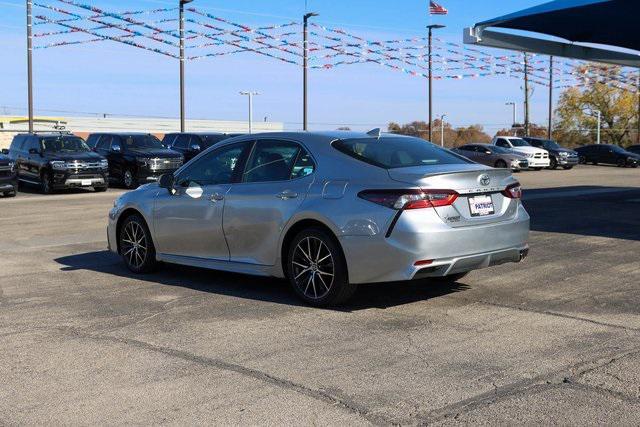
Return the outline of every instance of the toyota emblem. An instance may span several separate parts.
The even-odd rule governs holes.
[[[479,177],[479,183],[483,186],[487,186],[491,183],[491,179],[489,175],[485,174]]]

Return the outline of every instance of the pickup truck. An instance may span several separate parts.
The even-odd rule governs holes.
[[[543,149],[534,147],[522,138],[509,136],[495,136],[490,145],[506,148],[511,150],[526,157],[529,163],[529,168],[538,171],[550,166],[550,160],[548,151]]]

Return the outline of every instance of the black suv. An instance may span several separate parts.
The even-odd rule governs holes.
[[[544,149],[549,152],[550,164],[549,169],[557,169],[560,165],[563,169],[567,170],[571,169],[579,163],[578,152],[562,147],[554,141],[540,138],[524,137],[523,139],[527,141],[531,146]]]
[[[18,188],[17,179],[17,168],[15,162],[8,157],[9,150],[3,149],[0,155],[0,193],[6,196],[15,197]]]
[[[99,192],[106,191],[108,184],[108,165],[105,158],[91,151],[82,139],[72,134],[56,133],[47,133],[43,134],[19,134],[14,137],[9,150],[9,156],[16,164],[19,181],[40,186],[43,193],[47,194],[60,189],[83,187],[92,187]]]
[[[221,141],[231,137],[229,134],[208,132],[196,133],[171,133],[165,134],[162,143],[166,147],[181,153],[184,157],[185,163],[190,160],[201,152],[216,144]]]
[[[137,188],[141,184],[157,180],[162,174],[175,172],[184,163],[182,154],[164,147],[158,138],[150,134],[140,133],[102,133],[92,134],[89,138],[95,145],[93,150],[107,158],[109,165],[110,178],[118,181],[129,189]]]
[[[635,168],[640,164],[640,155],[639,155],[626,151],[618,145],[608,144],[595,144],[575,148],[579,155],[580,163],[591,163],[595,165],[600,164],[612,164],[621,167],[629,166]]]

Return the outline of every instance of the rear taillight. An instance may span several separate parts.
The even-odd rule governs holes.
[[[502,193],[503,195],[509,198],[516,199],[521,199],[522,197],[522,188],[520,183],[510,184]]]
[[[448,206],[454,203],[458,196],[457,192],[450,190],[426,190],[413,189],[409,190],[366,190],[359,193],[358,196],[365,200],[397,210],[403,210],[429,208]]]

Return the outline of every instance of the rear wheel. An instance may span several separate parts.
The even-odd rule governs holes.
[[[625,159],[618,159],[617,164],[618,167],[626,167],[626,163]]]
[[[558,166],[558,164],[557,160],[553,157],[551,157],[550,160],[550,164],[549,169],[556,170]]]
[[[44,194],[49,194],[53,193],[52,177],[50,172],[43,172],[41,176],[41,192]]]
[[[120,229],[119,242],[120,253],[127,267],[134,273],[148,273],[154,270],[157,265],[155,248],[148,228],[144,220],[141,216],[135,214],[126,218]]]
[[[496,160],[495,167],[497,168],[501,168],[506,169],[507,167],[507,163],[503,160],[498,160],[497,162]]]
[[[332,236],[324,230],[320,228],[313,227],[302,231],[296,235],[289,247],[287,259],[287,275],[291,285],[298,296],[307,303],[314,306],[333,306],[341,304],[347,301],[357,289],[357,285],[349,283],[346,262],[338,244]]]

